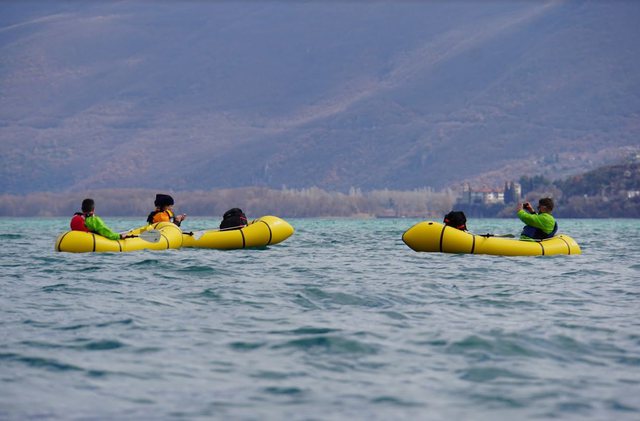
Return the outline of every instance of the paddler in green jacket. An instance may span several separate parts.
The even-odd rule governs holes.
[[[538,213],[536,213],[528,202],[519,207],[517,214],[520,220],[526,224],[522,231],[521,236],[521,240],[541,240],[553,237],[556,233],[558,229],[557,223],[551,213],[554,207],[554,203],[552,199],[547,197],[539,200],[538,207]]]
[[[70,224],[71,230],[90,232],[95,233],[112,240],[116,240],[125,238],[126,234],[121,234],[113,232],[102,220],[101,218],[94,214],[95,210],[95,203],[93,199],[88,198],[83,200],[81,208],[83,212],[76,212],[71,220]]]

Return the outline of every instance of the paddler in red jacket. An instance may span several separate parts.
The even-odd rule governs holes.
[[[93,199],[87,198],[82,201],[81,208],[83,212],[76,212],[72,218],[70,224],[71,230],[90,232],[95,233],[112,240],[124,239],[126,234],[114,233],[102,220],[101,218],[94,214],[95,210],[95,203]]]

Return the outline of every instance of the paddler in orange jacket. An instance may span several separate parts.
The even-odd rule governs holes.
[[[186,218],[186,214],[175,215],[173,211],[174,200],[170,195],[162,194],[157,194],[154,202],[156,209],[150,213],[147,219],[147,223],[152,224],[159,222],[171,222],[180,227],[181,222]]]

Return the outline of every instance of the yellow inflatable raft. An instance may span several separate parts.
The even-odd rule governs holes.
[[[251,222],[245,227],[241,229],[199,231],[192,233],[183,233],[183,247],[190,247],[220,249],[228,250],[255,247],[262,247],[279,243],[285,240],[293,234],[294,229],[289,223],[275,216],[264,216]]]
[[[130,231],[126,234],[135,237],[118,240],[111,240],[97,234],[78,231],[69,231],[60,235],[57,239],[55,245],[55,250],[66,252],[128,252],[146,249],[153,250],[179,249],[182,245],[182,232],[180,228],[173,223],[165,222],[161,222],[154,224],[142,227]],[[151,230],[157,230],[158,236],[146,236],[145,233],[151,233]],[[152,239],[149,237],[156,237]]]
[[[432,252],[482,254],[512,256],[527,256],[569,254],[581,254],[581,250],[577,243],[570,237],[563,234],[540,241],[526,241],[510,238],[477,235],[446,226],[441,223],[430,221],[418,223],[406,231],[402,238],[405,243],[415,251]]]

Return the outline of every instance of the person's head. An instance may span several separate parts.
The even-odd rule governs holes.
[[[547,198],[542,198],[539,200],[538,207],[540,212],[552,212],[554,207],[554,203],[552,198],[546,197]]]
[[[87,198],[82,201],[81,209],[83,213],[87,214],[93,212],[95,209],[95,204],[94,200],[90,198]]]
[[[161,209],[165,209],[169,207],[174,205],[174,201],[172,197],[170,195],[162,194],[157,194],[154,203],[157,208]]]

